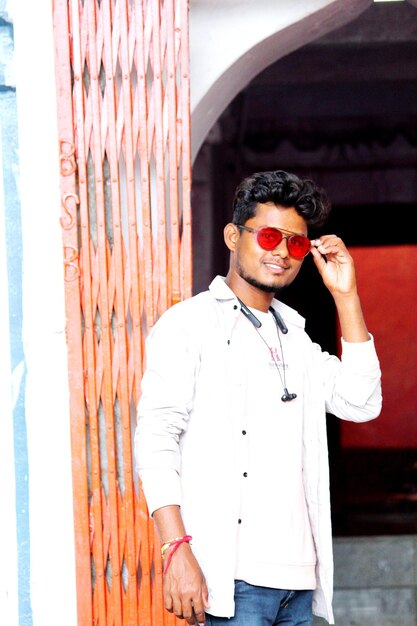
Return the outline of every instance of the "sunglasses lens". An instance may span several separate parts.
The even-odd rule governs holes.
[[[275,228],[267,227],[259,230],[257,234],[257,239],[259,246],[266,250],[272,250],[281,243],[283,237],[282,232]],[[310,240],[306,237],[302,235],[292,235],[287,239],[288,251],[292,257],[299,260],[304,258],[310,250],[311,246]]]
[[[292,235],[288,240],[288,251],[291,256],[296,259],[302,259],[307,255],[310,250],[311,246],[310,240],[306,237],[302,235]]]
[[[257,239],[259,246],[266,250],[271,250],[275,248],[282,240],[282,233],[278,230],[274,228],[263,228],[258,231],[257,235]]]

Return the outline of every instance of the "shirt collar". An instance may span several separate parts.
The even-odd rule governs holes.
[[[225,281],[225,277],[219,275],[214,278],[209,287],[209,291],[215,299],[225,301],[230,300],[234,300],[238,303],[237,297],[227,284]],[[300,315],[297,311],[280,301],[274,298],[272,302],[273,308],[278,311],[286,323],[293,324],[301,328],[305,329],[305,318]]]

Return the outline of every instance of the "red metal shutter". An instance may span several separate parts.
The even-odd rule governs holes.
[[[144,338],[160,314],[172,304],[191,295],[191,224],[190,193],[191,179],[188,22],[188,0],[55,0],[53,10],[56,62],[63,236],[71,415],[78,608],[78,626],[105,626],[175,624],[176,620],[163,609],[159,545],[133,470],[132,441],[143,364]]]

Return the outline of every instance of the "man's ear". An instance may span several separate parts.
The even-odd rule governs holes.
[[[234,251],[236,247],[240,234],[239,230],[236,225],[232,224],[233,223],[228,223],[224,229],[224,240],[227,246],[230,251]]]

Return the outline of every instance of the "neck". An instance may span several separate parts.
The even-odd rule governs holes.
[[[242,313],[247,317],[256,328],[263,326],[259,319],[255,316],[245,303],[237,296],[240,304]],[[279,312],[277,311],[271,306],[269,310],[272,314],[274,318],[277,328],[284,334],[288,333],[288,328],[285,323]]]
[[[226,278],[225,282],[238,298],[248,306],[264,312],[267,312],[272,302],[274,295],[273,293],[263,291],[251,285],[239,276],[234,276],[229,273]]]

